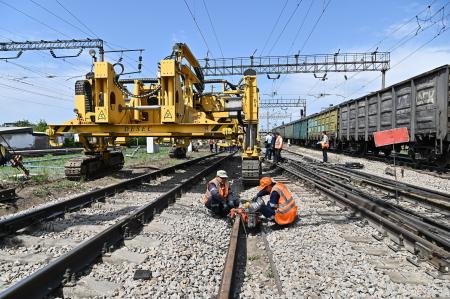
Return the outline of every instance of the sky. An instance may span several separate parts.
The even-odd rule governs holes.
[[[391,68],[386,75],[386,85],[393,84],[450,62],[450,42],[449,35],[450,0],[444,0],[376,0],[249,0],[245,1],[191,0],[142,1],[132,0],[115,5],[115,1],[55,0],[0,0],[0,42],[38,40],[100,38],[105,41],[108,49],[143,49],[143,70],[139,77],[155,77],[158,61],[170,54],[175,42],[186,42],[197,58],[221,58],[275,55],[311,54],[340,53],[383,51],[391,52]],[[27,51],[17,59],[0,61],[0,123],[26,119],[35,122],[43,119],[50,123],[57,124],[74,118],[74,83],[91,70],[91,60],[86,50],[78,58],[54,59],[48,51]],[[262,75],[257,78],[262,99],[306,99],[308,115],[349,99],[363,96],[381,87],[380,72],[328,73],[325,82],[309,74],[282,75],[274,81]],[[299,110],[295,108],[284,110],[274,108],[269,111],[270,127],[299,118]],[[136,71],[138,54],[130,52],[122,57],[127,71]],[[121,54],[112,53],[106,55],[106,60],[117,63]],[[267,111],[263,110],[261,119],[262,129],[266,126]],[[16,53],[0,52],[0,57],[14,57]],[[73,54],[78,51],[56,51],[56,55]],[[236,82],[241,78],[235,76],[226,79]]]

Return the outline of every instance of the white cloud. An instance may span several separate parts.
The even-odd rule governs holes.
[[[365,72],[359,74],[353,78],[345,81],[343,73],[330,73],[326,76],[330,79],[323,82],[314,78],[312,74],[301,74],[291,75],[287,77],[279,92],[281,96],[286,97],[290,95],[301,95],[308,98],[307,105],[307,110],[309,115],[321,110],[321,108],[327,107],[331,104],[337,104],[345,101],[342,96],[352,98],[356,98],[377,90],[381,88],[381,77],[379,72]],[[431,47],[425,47],[407,59],[397,66],[395,64],[412,52],[417,49],[418,45],[411,45],[395,52],[391,56],[391,68],[386,74],[386,86],[394,84],[446,64],[450,64],[450,46]],[[318,95],[321,93],[334,95],[316,98],[306,94]],[[346,74],[350,78],[353,74]]]

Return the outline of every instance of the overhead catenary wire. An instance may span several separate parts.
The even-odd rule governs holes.
[[[1,3],[18,12],[24,15],[38,23],[53,31],[57,32],[57,33],[62,35],[68,38],[68,39],[72,38],[70,36],[53,27],[42,21],[19,9],[16,7],[2,0],[0,0],[0,4]]]
[[[450,29],[450,27],[444,27],[435,35],[430,39],[408,54],[391,67],[391,69],[395,68],[396,67],[402,63],[415,54],[433,41],[440,36],[449,29]],[[349,96],[348,97],[350,98],[361,90],[365,88],[369,84],[373,82],[381,77],[381,75],[378,75],[378,76],[369,81],[364,85]]]
[[[319,16],[313,26],[311,30],[298,53],[301,53],[312,35],[315,29],[319,23],[325,12],[331,2],[331,0],[328,0],[328,2],[326,2]],[[277,90],[281,88],[285,81],[287,76],[285,76],[276,89]],[[308,14],[311,8],[313,1],[312,1],[308,10]],[[291,43],[291,47],[288,52],[288,56],[290,51],[293,46],[294,42],[292,45]],[[306,19],[306,16],[303,22],[303,24]],[[294,40],[295,42],[295,39],[298,37],[295,37]],[[297,35],[299,31],[298,31],[296,35]]]
[[[9,84],[0,83],[0,86],[7,88],[18,90],[28,93],[40,96],[42,96],[51,98],[61,101],[73,102],[72,101],[71,99],[66,99],[59,97],[34,91],[21,88],[15,86],[7,85]]]
[[[272,36],[272,35],[276,28],[283,13],[289,1],[290,0],[286,0],[278,17],[272,28],[272,29],[265,42],[261,52],[261,54],[262,56],[264,52],[269,41]]]
[[[203,0],[203,4],[208,16],[209,22],[212,28],[212,30],[214,34],[215,39],[218,45],[219,49],[221,53],[222,58],[224,58],[224,56],[222,48],[218,37],[216,32],[215,27],[213,23],[208,9],[206,4],[205,0]]]
[[[270,49],[267,55],[270,55],[278,43],[285,30],[296,13],[298,9],[303,1],[304,0],[300,0],[297,4],[296,6],[289,17],[281,31]]]
[[[103,39],[92,30],[91,30],[89,26],[88,26],[69,9],[65,6],[59,1],[55,0],[59,6],[71,16],[82,26],[86,29],[89,33],[88,33],[77,26],[70,23],[74,28],[76,28],[85,34],[90,35],[93,37],[97,38],[102,39],[104,43],[108,48],[112,50],[117,50],[112,47],[123,48],[126,48],[119,45],[117,45]],[[123,53],[123,55],[128,61],[132,61],[136,63],[139,63],[139,61],[131,57],[125,53]],[[143,63],[142,66],[145,70],[147,68],[146,67]],[[127,66],[133,67],[129,62]],[[114,46],[113,47],[109,46],[110,45]]]
[[[303,27],[307,19],[312,7],[314,3],[314,0],[311,0],[310,4],[305,15],[305,16],[302,21],[299,27],[298,28],[293,40],[288,51],[287,52],[289,56],[290,54],[292,49]]]
[[[389,38],[397,32],[404,28],[413,21],[416,21],[420,15],[430,10],[430,8],[434,5],[437,0],[434,0],[428,4],[425,8],[402,24],[387,33],[386,36],[372,46],[367,51],[376,50],[378,46]],[[413,29],[415,30],[409,31],[403,38],[399,39],[405,41],[400,43],[400,42],[395,45],[397,46],[392,46],[390,50],[392,52],[396,50],[429,28],[428,26],[424,29],[417,31],[417,26]],[[345,80],[340,83],[335,85],[331,90],[335,90],[346,83],[347,81],[352,79],[362,73],[358,72],[353,74]],[[406,40],[404,40],[407,36],[415,32],[416,34]],[[443,7],[446,7],[450,2],[449,0]],[[430,17],[423,19],[423,21],[428,20],[428,22]],[[376,80],[375,79],[370,81],[372,82]],[[376,79],[380,77],[381,76],[377,76]],[[442,8],[438,10],[439,12]],[[368,81],[366,84],[370,82]]]
[[[52,107],[61,109],[66,110],[73,110],[73,108],[72,106],[68,107],[58,106],[60,105],[55,105],[51,103],[47,103],[39,102],[31,100],[24,98],[20,98],[8,96],[0,96],[0,99],[11,101],[17,101],[29,103],[46,107]]]
[[[331,2],[331,0],[328,0],[324,6],[321,13],[314,24],[309,34],[303,44],[299,51],[301,53],[305,47],[320,21],[326,11],[328,7]]]
[[[202,31],[189,5],[186,0],[183,0],[189,12],[189,13],[195,24],[198,32],[199,32],[206,47],[208,51],[212,58],[214,56],[212,52]]]

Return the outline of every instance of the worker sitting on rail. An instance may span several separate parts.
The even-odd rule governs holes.
[[[285,185],[281,183],[273,181],[271,177],[264,177],[260,179],[259,192],[253,199],[253,204],[252,205],[254,209],[258,209],[266,218],[273,221],[279,225],[285,225],[293,223],[296,219],[297,215],[297,207],[291,194]],[[265,204],[261,197],[267,195],[271,195],[268,204]]]
[[[238,202],[234,197],[230,188],[227,174],[225,170],[218,170],[215,178],[207,183],[207,188],[206,193],[203,197],[203,202],[207,208],[217,215],[224,216],[228,215],[229,211],[233,208],[238,207]]]
[[[326,136],[326,131],[323,131],[321,135],[322,135],[322,140],[317,143],[318,144],[320,144],[322,149],[323,155],[323,162],[326,163],[328,162],[327,152],[329,147],[329,140],[327,134]]]

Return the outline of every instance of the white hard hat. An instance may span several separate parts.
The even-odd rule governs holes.
[[[228,178],[227,172],[224,170],[218,170],[216,176],[223,178]]]

